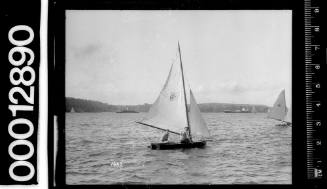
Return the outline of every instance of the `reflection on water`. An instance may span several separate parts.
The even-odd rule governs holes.
[[[149,184],[240,184],[248,183],[271,184],[291,184],[291,127],[275,127],[276,121],[265,118],[266,114],[259,113],[255,114],[251,113],[204,113],[203,116],[207,123],[212,138],[204,149],[152,150],[146,147],[152,142],[158,142],[163,132],[155,129],[134,123],[143,117],[144,113],[130,113],[121,114],[107,113],[66,113],[66,184],[110,184],[123,183],[136,184],[140,183]],[[179,136],[171,134],[170,140],[178,140]]]

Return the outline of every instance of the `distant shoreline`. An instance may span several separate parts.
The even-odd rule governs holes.
[[[131,110],[124,110],[116,112],[117,113],[139,113],[139,112]]]
[[[71,112],[72,108],[76,112],[119,112],[128,110],[138,112],[148,112],[152,104],[145,103],[140,105],[113,105],[97,101],[91,100],[82,99],[78,98],[66,97],[66,112]],[[268,111],[269,107],[265,105],[240,104],[222,103],[201,103],[197,105],[199,106],[201,112],[222,112],[227,111],[236,112],[242,109],[246,109],[251,110],[251,108],[255,107],[257,113],[263,113]]]

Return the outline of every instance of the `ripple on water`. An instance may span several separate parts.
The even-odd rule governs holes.
[[[238,114],[208,113],[204,114],[212,139],[207,143],[207,147],[203,149],[173,150],[156,151],[146,147],[151,143],[160,139],[163,132],[134,123],[135,120],[140,120],[144,115],[143,113],[135,114],[95,113],[90,114],[84,113],[82,114],[68,114],[66,118],[66,162],[67,184],[191,184],[257,184],[291,184],[291,128],[280,128],[275,126],[275,122],[264,118],[266,114]],[[122,167],[112,166],[121,163]],[[178,137],[171,136],[172,139],[178,140]]]

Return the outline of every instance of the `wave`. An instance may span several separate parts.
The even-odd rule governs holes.
[[[148,183],[136,181],[128,181],[124,182],[117,182],[112,184],[125,185],[139,185],[137,184],[141,185],[145,185]]]
[[[81,161],[81,164],[86,164],[96,162],[96,161],[92,159],[88,159],[88,160]]]
[[[82,183],[87,184],[98,184],[102,182],[101,180],[95,179],[91,179],[89,180],[85,180],[81,181]]]
[[[82,139],[80,143],[83,145],[90,144],[94,142],[92,140]]]
[[[109,163],[103,163],[92,165],[89,167],[97,168],[105,166],[111,166],[111,162],[107,162]]]
[[[168,162],[167,161],[167,165],[170,165],[179,167],[180,165],[176,163]]]
[[[189,174],[192,176],[198,177],[201,176],[205,176],[205,174],[200,172],[194,172]]]
[[[100,156],[107,154],[107,152],[103,151],[104,152],[99,152],[88,154],[89,157],[93,157]]]
[[[141,181],[147,179],[146,177],[134,174],[135,175],[130,176],[125,183],[128,184],[126,183],[131,184],[145,184],[145,182]]]
[[[69,175],[76,175],[74,176],[79,175],[90,176],[99,174],[100,173],[91,172],[87,172],[77,171],[79,172],[75,171],[67,171],[66,174]]]
[[[71,116],[67,118],[66,133],[67,138],[66,142],[67,168],[68,182],[80,183],[91,182],[102,184],[145,184],[158,182],[179,184],[188,183],[200,184],[205,183],[216,184],[214,183],[228,184],[235,183],[239,184],[287,183],[291,183],[292,167],[291,143],[292,137],[291,129],[275,127],[271,122],[264,121],[262,116],[246,114],[239,115],[235,114],[205,114],[205,117],[211,136],[205,149],[174,150],[158,151],[147,148],[150,143],[160,139],[162,133],[151,128],[131,125],[127,122],[138,116],[107,114],[85,114],[81,116]],[[122,168],[110,166],[113,161],[122,162]],[[110,123],[111,127],[101,126]]]

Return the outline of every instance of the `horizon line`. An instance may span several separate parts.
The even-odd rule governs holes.
[[[104,102],[99,100],[90,99],[82,98],[75,97],[65,96],[65,98],[71,98],[83,100],[94,101],[110,105],[119,106],[135,106],[149,104],[147,105],[151,105],[154,103],[150,103],[144,102],[146,103],[132,104],[112,104],[108,102]],[[207,102],[199,103],[199,102],[196,104],[225,104],[242,105],[247,105],[258,106],[262,106],[273,107],[268,105],[262,104],[258,104],[242,103],[238,103],[222,102]]]

